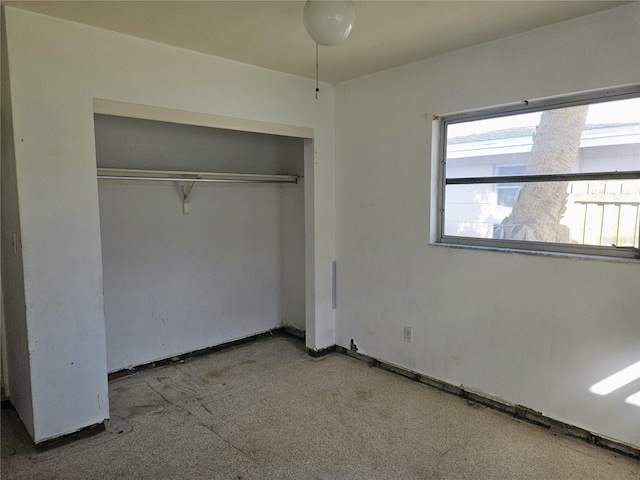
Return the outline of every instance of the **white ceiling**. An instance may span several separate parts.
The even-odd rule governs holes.
[[[315,78],[315,45],[304,29],[302,18],[304,1],[237,1],[5,1],[4,4],[216,56],[310,78]],[[629,3],[616,1],[450,1],[355,1],[356,21],[350,37],[343,43],[333,47],[320,47],[320,80],[336,83],[437,55]]]

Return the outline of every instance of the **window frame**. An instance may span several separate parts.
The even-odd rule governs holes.
[[[436,239],[437,244],[456,246],[483,247],[508,251],[542,252],[599,257],[614,257],[634,260],[640,259],[640,248],[628,247],[586,245],[485,238],[478,238],[449,235],[444,234],[445,218],[446,186],[460,184],[505,183],[525,183],[547,181],[605,180],[622,179],[640,179],[640,170],[607,172],[503,176],[486,176],[480,177],[446,178],[447,129],[449,125],[487,119],[581,105],[601,103],[640,97],[640,84],[608,89],[531,101],[527,100],[514,104],[434,117],[438,123],[439,128],[438,151],[438,181]],[[638,235],[640,239],[640,222],[638,222]]]

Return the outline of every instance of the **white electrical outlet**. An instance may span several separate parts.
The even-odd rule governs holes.
[[[414,328],[405,326],[404,329],[404,341],[408,342],[412,342],[413,340],[413,329]]]

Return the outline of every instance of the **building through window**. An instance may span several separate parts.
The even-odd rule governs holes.
[[[503,207],[513,207],[516,196],[523,183],[513,182],[511,183],[498,183],[496,187],[497,201],[497,205]],[[525,173],[526,165],[496,165],[495,170],[495,176],[506,176],[521,175]]]

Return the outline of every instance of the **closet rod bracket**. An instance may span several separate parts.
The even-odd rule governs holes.
[[[185,215],[189,214],[190,210],[190,201],[195,191],[196,186],[196,182],[191,182],[190,185],[182,185],[183,193],[183,214]]]

